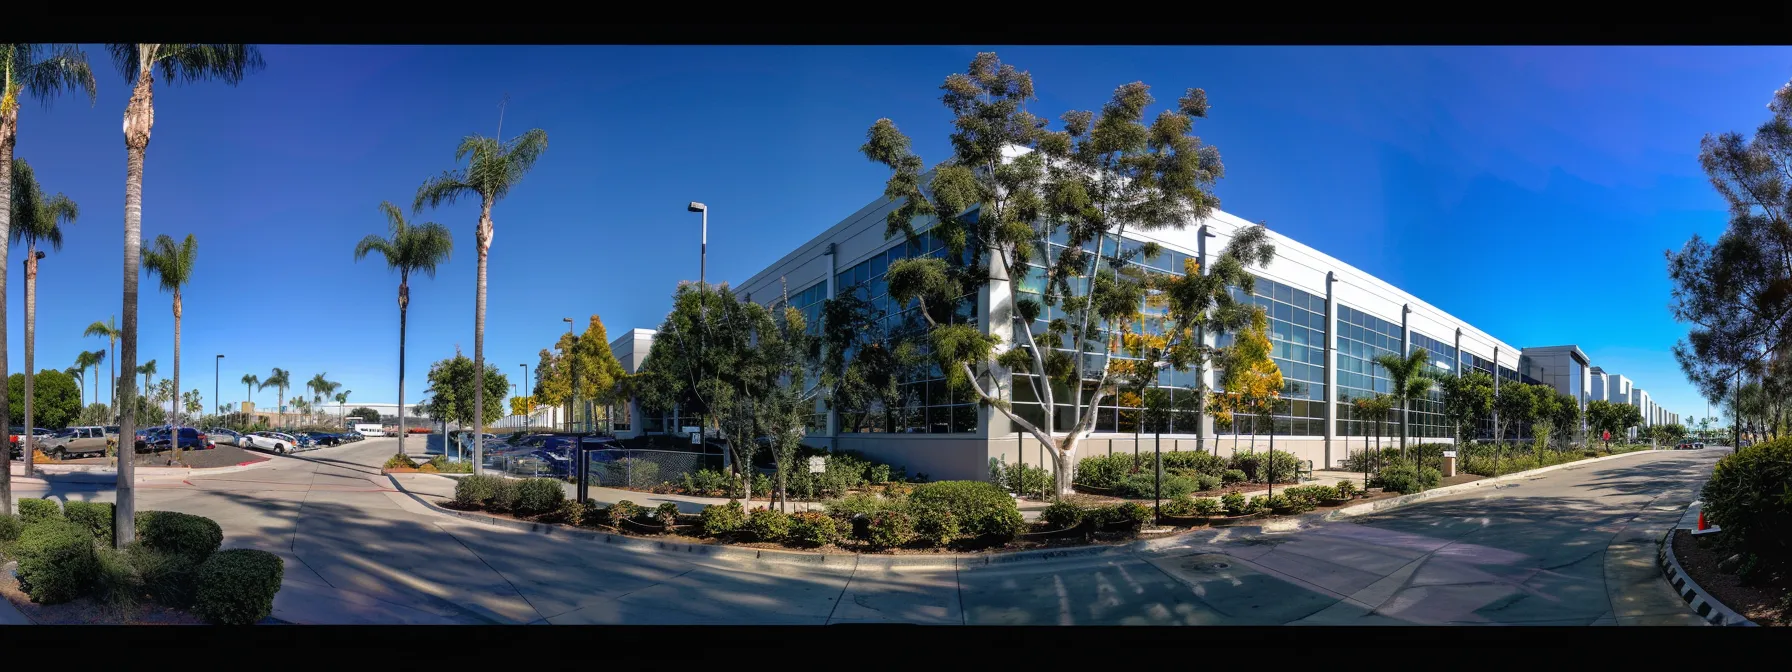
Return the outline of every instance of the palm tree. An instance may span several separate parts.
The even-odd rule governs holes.
[[[255,374],[245,374],[240,380],[246,387],[246,400],[252,404],[252,397],[255,387],[260,381],[259,377]]]
[[[85,382],[84,378],[85,370],[79,364],[81,357],[77,356],[77,365],[69,367],[63,370],[64,373],[76,379],[80,388],[80,394],[83,401],[85,397]],[[88,353],[81,353],[82,356]]]
[[[147,271],[159,278],[161,288],[172,293],[172,311],[174,319],[174,354],[172,376],[172,383],[177,392],[172,415],[178,421],[181,409],[178,391],[180,387],[181,333],[183,311],[182,288],[191,282],[196,260],[196,238],[190,233],[178,246],[170,236],[162,234],[157,237],[152,246],[145,246],[142,251],[143,265]],[[177,434],[173,448],[179,450]]]
[[[77,354],[73,368],[82,372],[82,377],[84,380],[84,374],[87,368],[97,366],[98,360],[95,353],[104,351],[84,351]],[[97,384],[94,395],[97,401]],[[83,394],[85,393],[84,384],[83,385]]]
[[[1404,357],[1391,353],[1385,353],[1375,358],[1375,362],[1387,371],[1390,382],[1390,395],[1400,412],[1400,442],[1403,458],[1405,453],[1409,431],[1409,415],[1410,403],[1413,399],[1423,397],[1433,386],[1433,379],[1425,370],[1430,355],[1424,348],[1417,348]]]
[[[153,86],[158,78],[165,84],[217,79],[235,86],[248,72],[264,65],[257,49],[252,45],[234,44],[109,44],[109,50],[118,69],[133,88],[124,115],[123,129],[127,148],[127,176],[124,215],[123,310],[118,366],[127,371],[136,365],[138,279],[140,256],[144,159],[153,124]],[[114,541],[121,550],[134,539],[134,441],[120,441]],[[120,437],[132,437],[136,427],[133,388],[128,380],[121,391]]]
[[[277,391],[278,420],[284,425],[285,420],[284,405],[280,402],[291,382],[290,372],[279,368],[274,368],[269,376],[261,381],[257,389],[265,389],[269,387],[275,387]]]
[[[151,379],[157,372],[157,361],[152,359],[135,368],[136,374],[144,376],[144,388],[146,395],[150,388]]]
[[[496,202],[504,198],[532,167],[546,149],[547,133],[537,127],[505,143],[500,137],[466,136],[456,151],[456,162],[470,158],[466,168],[446,172],[428,180],[418,189],[413,212],[420,213],[425,206],[432,207],[456,202],[461,197],[477,196],[480,200],[480,214],[476,229],[478,262],[475,316],[474,372],[484,372],[483,341],[487,280],[487,264],[493,231],[492,209]],[[483,385],[474,385],[474,473],[482,473],[483,441]]]
[[[46,110],[63,91],[85,90],[91,101],[96,101],[97,89],[84,54],[77,46],[18,43],[0,43],[0,381],[6,378],[7,347],[6,322],[6,269],[9,258],[8,242],[14,217],[11,195],[13,155],[16,144],[19,110],[24,96],[36,97]],[[9,468],[0,471],[0,514],[10,514],[12,510],[11,476]],[[0,384],[0,408],[7,407],[7,387]]]
[[[452,253],[452,236],[446,227],[432,221],[415,226],[409,225],[404,219],[401,209],[387,200],[380,205],[381,211],[387,218],[392,235],[389,239],[370,234],[357,244],[354,257],[358,262],[372,252],[379,252],[385,259],[390,269],[399,271],[398,304],[400,311],[400,340],[398,370],[398,454],[404,454],[404,444],[407,432],[402,411],[405,401],[405,359],[407,317],[409,293],[408,279],[411,272],[421,272],[433,279],[438,265],[447,261]]]
[[[31,166],[22,159],[14,158],[11,163],[12,178],[10,195],[12,218],[10,233],[10,243],[24,243],[27,249],[25,263],[26,281],[25,294],[26,312],[25,316],[23,413],[24,427],[35,427],[34,391],[35,387],[35,344],[36,280],[39,263],[45,254],[37,248],[40,242],[48,243],[52,250],[61,250],[63,237],[61,226],[73,223],[79,216],[78,206],[64,194],[47,197],[36,180]],[[22,445],[26,474],[32,474],[34,434],[26,430]]]
[[[96,385],[94,392],[94,403],[98,403],[97,399],[99,390],[97,385],[98,377],[98,372],[97,367],[108,358],[106,350],[96,350],[88,353],[91,357],[91,364],[94,368]]]
[[[334,399],[339,403],[339,414],[343,419],[344,425],[346,428],[346,402],[352,393],[352,390],[347,390],[334,395]]]
[[[88,326],[82,335],[88,337],[103,337],[108,339],[110,349],[115,352],[117,341],[121,334],[116,324],[116,316],[107,321],[97,321]],[[111,387],[107,392],[110,396],[109,401],[115,413],[117,408],[116,387],[116,361],[114,357],[109,376]],[[97,402],[97,385],[96,387],[96,404]]]

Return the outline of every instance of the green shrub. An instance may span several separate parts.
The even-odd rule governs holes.
[[[1238,492],[1228,492],[1219,499],[1227,515],[1233,516],[1242,515],[1247,512],[1247,500],[1245,496]]]
[[[839,539],[840,535],[834,519],[825,513],[814,511],[806,511],[793,514],[790,518],[790,525],[788,539],[800,545],[811,547],[818,547],[833,543]]]
[[[106,502],[69,501],[64,504],[64,515],[68,520],[88,529],[97,542],[104,546],[112,545],[114,534],[114,504]]]
[[[1135,465],[1131,455],[1110,455],[1108,456],[1090,456],[1082,458],[1077,464],[1073,481],[1078,484],[1096,488],[1107,489],[1115,487],[1124,476],[1132,472]]]
[[[719,471],[707,469],[701,469],[696,472],[684,474],[682,478],[682,486],[687,494],[702,496],[713,496],[728,492],[731,488],[731,479],[729,475]]]
[[[656,507],[654,514],[655,520],[669,532],[678,524],[679,508],[674,502],[663,502]]]
[[[473,462],[469,460],[452,461],[445,455],[437,455],[426,463],[440,473],[473,473]]]
[[[882,485],[890,482],[892,473],[890,465],[886,464],[874,464],[866,471],[866,478],[869,483],[876,485]]]
[[[620,528],[625,520],[633,519],[641,514],[642,508],[629,500],[621,500],[604,510],[604,520],[608,525]]]
[[[791,520],[789,516],[779,510],[767,508],[755,509],[747,520],[746,528],[759,540],[766,542],[779,542],[784,540],[789,536],[791,528]]]
[[[1792,536],[1786,533],[1792,529],[1792,496],[1787,484],[1792,483],[1792,437],[1761,442],[1739,449],[1719,461],[1703,489],[1703,509],[1714,523],[1720,526],[1750,551],[1776,559],[1792,557]]]
[[[1177,451],[1162,454],[1166,469],[1174,468],[1191,469],[1217,478],[1227,469],[1227,463],[1225,459],[1210,453],[1194,451]]]
[[[461,478],[457,480],[455,491],[452,501],[458,508],[473,509],[482,508],[494,496],[498,489],[505,481],[502,477],[493,475],[475,475]]]
[[[746,513],[738,500],[730,500],[727,504],[706,506],[701,512],[702,529],[706,535],[715,536],[731,533],[741,530],[746,524]]]
[[[1267,497],[1257,497],[1248,501],[1245,506],[1246,513],[1261,515],[1262,514],[1271,512],[1272,508]]]
[[[594,475],[602,483],[621,483],[630,488],[645,488],[660,484],[659,467],[657,463],[639,458],[624,457],[613,461],[594,464],[598,473]]]
[[[915,525],[913,519],[905,512],[898,510],[885,510],[873,514],[869,522],[868,529],[869,540],[872,545],[881,548],[890,548],[899,547],[908,543],[915,537]]]
[[[1442,478],[1441,473],[1437,468],[1427,466],[1419,469],[1418,473],[1420,481],[1424,488],[1428,489],[1438,487],[1441,483]]]
[[[939,547],[946,546],[959,537],[962,532],[958,519],[951,510],[937,507],[926,507],[915,510],[914,531],[919,538],[932,546]]]
[[[861,515],[869,517],[892,506],[893,502],[882,499],[874,495],[865,493],[856,493],[846,497],[830,501],[825,504],[826,512],[840,521],[849,524],[856,516]]]
[[[1400,450],[1396,447],[1384,447],[1378,451],[1372,449],[1365,451],[1359,448],[1352,452],[1343,460],[1340,469],[1359,472],[1372,469],[1378,466],[1400,458]]]
[[[115,615],[122,614],[136,605],[144,590],[141,577],[124,552],[104,545],[96,548],[96,570],[91,591],[91,595],[95,602],[111,611]]]
[[[1215,490],[1222,486],[1222,477],[1217,475],[1205,473],[1200,473],[1194,476],[1195,484],[1195,491],[1202,492]]]
[[[944,481],[917,486],[908,498],[909,506],[916,509],[944,509],[952,512],[964,533],[974,536],[990,535],[1003,537],[1015,535],[1024,530],[1024,521],[1013,498],[994,484],[974,481]]]
[[[515,511],[519,495],[521,481],[501,477],[494,485],[491,497],[485,504],[486,510],[493,512],[507,513]]]
[[[0,514],[0,545],[8,544],[17,540],[24,527],[24,523],[18,516],[11,514]]]
[[[1395,492],[1402,494],[1410,494],[1418,492],[1422,489],[1419,472],[1409,464],[1397,460],[1385,466],[1375,474],[1374,480],[1379,483],[1383,490]]]
[[[1118,519],[1112,522],[1124,523],[1129,529],[1136,529],[1153,520],[1153,513],[1150,508],[1136,502],[1126,502],[1112,507],[1116,513],[1112,514]]]
[[[141,579],[144,590],[153,601],[160,605],[177,608],[185,608],[191,605],[195,597],[198,565],[181,554],[154,549],[137,540],[126,547],[126,558]]]
[[[1272,496],[1267,497],[1267,504],[1270,510],[1278,514],[1284,515],[1298,511],[1298,504],[1292,499],[1283,493],[1279,493]]]
[[[1274,483],[1292,483],[1296,481],[1300,461],[1292,453],[1277,451],[1272,454],[1267,452],[1259,453],[1242,453],[1233,455],[1230,467],[1243,471],[1250,482],[1267,483],[1272,471],[1274,475]]]
[[[581,526],[587,521],[587,517],[593,513],[592,508],[589,504],[580,502],[576,500],[563,500],[558,509],[558,518],[565,524],[575,526]]]
[[[1162,511],[1166,516],[1183,517],[1190,517],[1195,515],[1195,499],[1188,497],[1179,497],[1162,504]]]
[[[42,521],[61,519],[64,517],[61,508],[55,500],[33,498],[22,498],[17,500],[19,515],[23,522],[28,525]]]
[[[1353,481],[1345,480],[1334,484],[1333,488],[1339,498],[1347,499],[1352,498],[1359,492]]]
[[[85,527],[68,521],[42,518],[26,526],[12,547],[12,554],[18,562],[17,571],[20,586],[36,603],[56,605],[88,594],[99,571],[99,562],[92,537]]]
[[[1194,514],[1201,516],[1214,516],[1219,515],[1224,512],[1225,508],[1221,501],[1209,498],[1195,498],[1193,502]]]
[[[1312,510],[1322,501],[1336,498],[1336,490],[1328,486],[1308,485],[1310,486],[1295,486],[1287,488],[1282,493],[1294,504],[1296,509],[1302,511]]]
[[[1228,469],[1222,472],[1221,479],[1223,484],[1233,484],[1242,483],[1248,480],[1247,474],[1243,470],[1237,469]]]
[[[553,478],[531,478],[516,482],[514,510],[520,515],[533,515],[556,510],[566,498],[563,482]]]
[[[210,623],[224,625],[251,625],[271,615],[275,597],[282,583],[284,568],[283,560],[273,553],[251,549],[231,549],[216,553],[198,567],[198,589],[195,604],[196,611]]]
[[[382,466],[383,469],[414,469],[418,467],[415,462],[407,456],[402,454],[395,454],[389,458]]]
[[[1122,497],[1145,499],[1154,498],[1153,487],[1158,483],[1155,472],[1142,472],[1128,475],[1115,487],[1115,494]],[[1165,473],[1161,481],[1161,497],[1166,498],[1179,497],[1200,490],[1199,483],[1193,478]]]
[[[1084,507],[1068,501],[1060,500],[1050,505],[1042,511],[1040,518],[1053,530],[1061,530],[1075,527],[1081,523],[1086,514]]]
[[[143,511],[136,514],[134,522],[136,530],[137,541],[150,548],[180,555],[194,565],[198,565],[219,549],[224,535],[219,525],[209,518],[170,511]]]
[[[1040,466],[1015,463],[998,467],[992,458],[992,470],[1000,476],[999,484],[1007,490],[1019,494],[1034,494],[1049,491],[1053,483],[1051,472]]]

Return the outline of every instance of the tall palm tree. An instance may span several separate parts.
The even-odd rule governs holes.
[[[144,389],[146,394],[148,393],[152,377],[157,373],[157,361],[152,359],[135,368],[136,374],[144,376]]]
[[[76,379],[80,388],[80,394],[83,401],[85,397],[85,368],[80,366],[81,357],[77,356],[77,365],[69,367],[63,370],[64,373]],[[88,353],[81,353],[82,356]]]
[[[172,312],[174,319],[174,355],[171,379],[175,392],[171,416],[178,421],[182,407],[179,393],[181,366],[181,334],[183,310],[181,289],[191,282],[196,260],[196,238],[190,233],[179,246],[167,234],[160,234],[152,245],[146,245],[142,251],[143,265],[147,271],[159,278],[161,288],[172,293]],[[177,433],[173,449],[179,450],[179,438]]]
[[[107,353],[104,349],[89,352],[91,363],[90,365],[94,367],[96,385],[94,391],[94,403],[98,403],[98,367],[101,363],[106,361]]]
[[[257,389],[265,389],[269,387],[275,387],[277,391],[276,399],[278,410],[278,420],[284,426],[285,417],[283,400],[285,391],[291,384],[290,372],[279,368],[274,368],[268,377],[261,381]]]
[[[252,45],[234,44],[112,44],[107,45],[117,68],[133,88],[124,115],[123,131],[127,148],[127,174],[124,216],[123,312],[118,366],[127,371],[136,365],[138,281],[140,258],[144,159],[153,124],[153,86],[158,78],[165,84],[215,79],[234,86],[249,72],[263,66],[258,49]],[[121,550],[134,539],[134,441],[120,441],[114,541]],[[132,437],[135,429],[134,389],[128,380],[121,391],[120,437]]]
[[[1424,348],[1417,348],[1404,357],[1393,353],[1385,353],[1375,358],[1375,362],[1387,371],[1390,384],[1389,396],[1393,399],[1396,408],[1400,410],[1400,446],[1404,457],[1409,433],[1409,413],[1411,400],[1425,396],[1434,384],[1432,377],[1426,372],[1425,367],[1429,360],[1429,354]]]
[[[114,352],[121,333],[116,324],[116,316],[107,321],[97,321],[88,326],[82,335],[88,337],[102,337],[108,339],[109,349]],[[108,382],[112,385],[108,391],[110,403],[115,413],[117,408],[116,383],[116,358],[113,358]],[[97,384],[96,386],[96,404],[97,402]]]
[[[12,244],[24,243],[27,249],[25,262],[26,284],[25,288],[24,393],[23,407],[25,428],[35,427],[35,363],[36,281],[39,263],[46,253],[38,249],[39,242],[46,243],[54,250],[61,250],[63,238],[61,226],[74,223],[80,213],[77,204],[61,192],[52,197],[45,195],[29,164],[22,159],[14,158],[11,163],[12,179],[10,196],[12,217],[9,239]],[[25,474],[32,474],[35,437],[31,431],[25,431],[23,441]]]
[[[418,189],[413,212],[420,213],[425,206],[432,207],[456,202],[459,198],[477,196],[480,201],[480,213],[476,229],[478,262],[475,319],[474,372],[484,372],[483,343],[487,281],[487,264],[493,231],[492,209],[496,202],[503,199],[533,166],[547,147],[547,133],[537,127],[505,143],[500,137],[466,136],[456,151],[456,162],[469,158],[466,168],[449,171],[428,180]],[[483,385],[475,385],[473,406],[475,410],[474,459],[475,473],[482,473],[483,443]]]
[[[334,400],[338,402],[339,406],[339,415],[343,420],[346,428],[346,403],[353,390],[346,390],[334,395]]]
[[[246,387],[246,401],[253,403],[252,397],[255,387],[260,381],[259,377],[255,374],[245,374],[240,380]]]
[[[97,89],[84,53],[76,45],[55,45],[20,43],[0,43],[0,381],[6,378],[7,347],[6,322],[6,269],[9,259],[8,243],[14,215],[10,196],[13,192],[11,171],[18,127],[19,110],[24,96],[34,97],[47,109],[63,91],[85,90],[92,102],[96,101]],[[11,475],[9,469],[0,469],[0,514],[10,514],[12,510]],[[7,408],[6,385],[0,385],[0,408]]]
[[[389,201],[381,203],[380,210],[386,216],[391,232],[391,239],[371,234],[360,241],[355,248],[355,258],[358,262],[372,252],[379,252],[385,259],[390,269],[399,271],[398,304],[400,312],[398,379],[398,454],[404,454],[404,444],[407,432],[402,411],[405,403],[405,360],[407,317],[409,294],[408,279],[411,272],[421,272],[433,279],[438,265],[447,261],[451,255],[453,242],[451,234],[445,226],[434,222],[413,226],[405,221],[401,209]]]

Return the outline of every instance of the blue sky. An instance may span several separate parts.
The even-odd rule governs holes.
[[[543,127],[551,138],[545,158],[495,211],[485,355],[515,379],[564,328],[561,318],[600,315],[611,332],[659,325],[676,282],[697,277],[698,222],[684,204],[698,199],[711,205],[710,279],[738,282],[878,196],[887,173],[857,153],[867,126],[880,117],[894,118],[929,164],[946,156],[949,115],[937,102],[938,83],[987,47],[495,47],[266,46],[267,67],[234,88],[215,83],[157,86],[156,123],[146,162],[143,236],[197,234],[200,266],[185,298],[183,387],[212,395],[213,355],[223,353],[223,401],[242,400],[241,375],[285,367],[299,381],[324,371],[362,402],[396,399],[396,277],[375,260],[353,263],[352,247],[365,234],[386,232],[378,202],[409,204],[423,178],[449,168],[461,136],[498,131],[498,101],[509,95],[504,134]],[[1123,82],[1144,81],[1167,103],[1186,87],[1204,87],[1214,108],[1197,131],[1225,157],[1222,206],[1373,273],[1517,346],[1578,343],[1598,366],[1627,375],[1673,411],[1702,416],[1706,405],[1684,380],[1669,350],[1686,329],[1670,318],[1663,251],[1721,231],[1727,215],[1695,162],[1701,135],[1756,127],[1771,93],[1792,75],[1792,50],[1732,48],[1217,48],[994,47],[1003,59],[1033,73],[1041,97],[1034,110],[1054,119],[1068,109],[1097,109]],[[66,97],[47,112],[32,102],[22,111],[18,155],[32,162],[45,189],[74,197],[83,214],[40,272],[37,366],[61,369],[103,342],[79,337],[86,324],[118,313],[125,154],[119,127],[128,90],[101,48],[87,49],[101,80],[98,104]],[[473,347],[475,203],[418,216],[450,226],[458,249],[435,279],[413,278],[407,399],[420,398],[429,362]],[[170,296],[144,281],[139,361],[155,358],[165,378],[173,360]],[[9,273],[9,371],[23,367],[22,252]]]

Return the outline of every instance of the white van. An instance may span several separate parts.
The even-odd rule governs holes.
[[[353,429],[364,436],[371,437],[383,437],[385,434],[382,425],[373,423],[358,423],[353,425]]]

